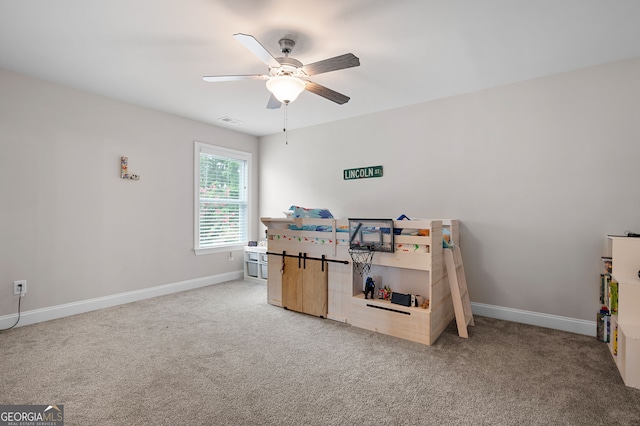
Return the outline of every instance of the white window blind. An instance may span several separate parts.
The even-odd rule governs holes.
[[[196,252],[203,249],[222,248],[245,245],[248,239],[248,196],[249,190],[248,186],[251,154],[239,151],[221,148],[206,144],[196,143],[196,168],[198,172],[196,178]]]

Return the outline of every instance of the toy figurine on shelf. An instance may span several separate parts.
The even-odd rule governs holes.
[[[374,299],[375,285],[374,281],[371,277],[367,277],[365,284],[365,299],[368,299],[369,293],[371,297],[371,299]]]
[[[390,299],[391,295],[391,290],[389,286],[387,285],[383,286],[385,287],[379,289],[378,295],[379,299],[388,300]]]

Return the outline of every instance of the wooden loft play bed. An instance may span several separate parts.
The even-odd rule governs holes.
[[[424,220],[395,220],[392,225],[396,232],[393,239],[393,252],[376,251],[373,255],[371,271],[361,276],[353,272],[352,261],[349,251],[349,219],[283,218],[261,218],[262,223],[267,227],[268,259],[268,302],[273,305],[343,322],[366,329],[429,345],[433,343],[455,317],[443,253],[443,231],[449,235],[454,244],[460,245],[459,221],[452,219]],[[421,302],[428,300],[428,307],[406,307],[378,298],[378,289],[387,285],[395,292],[418,295]],[[364,299],[363,286],[368,275],[376,282],[375,299]]]

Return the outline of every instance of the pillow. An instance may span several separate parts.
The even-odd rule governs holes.
[[[305,208],[298,206],[291,206],[289,210],[293,212],[292,217],[297,218],[317,218],[330,219],[334,217],[328,209],[310,208]]]
[[[451,238],[451,233],[449,229],[443,228],[442,231],[443,240],[442,242],[443,244],[443,248],[452,248],[454,244]]]

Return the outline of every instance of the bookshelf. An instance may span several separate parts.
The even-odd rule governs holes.
[[[608,335],[607,342],[612,356],[617,366],[625,385],[640,389],[640,243],[640,238],[619,236],[608,236],[608,255],[602,258],[606,266],[607,260],[611,263],[610,275],[606,269],[602,278],[605,289],[601,291],[601,297],[610,312],[607,318],[610,322]],[[608,286],[609,292],[605,291]]]

